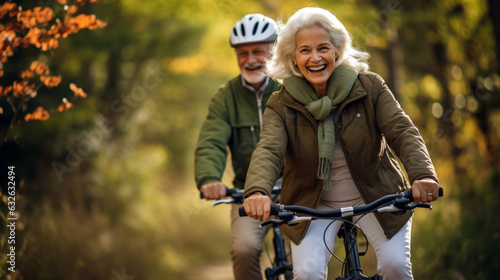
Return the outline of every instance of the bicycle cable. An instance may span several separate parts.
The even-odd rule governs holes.
[[[344,263],[344,261],[337,256],[332,250],[331,251],[328,245],[327,246],[326,238],[326,234],[328,230],[328,228],[336,221],[341,220],[343,219],[335,219],[331,221],[325,229],[323,235],[323,241],[324,245],[327,249],[329,253],[339,261],[342,263]]]
[[[358,255],[362,256],[366,255],[369,246],[368,245],[369,243],[367,237],[363,231],[362,231],[360,227],[356,226],[356,227],[360,230],[357,232],[361,232],[364,237],[366,243],[365,250],[365,251]],[[366,215],[368,214],[363,214],[359,216],[354,223],[356,225],[357,225],[357,222]]]
[[[350,220],[340,219],[336,219],[332,220],[325,229],[323,235],[323,242],[325,247],[327,248],[328,252],[340,262],[342,263],[342,265],[341,272],[342,270],[345,275],[345,270],[348,269],[344,266],[346,265],[346,260],[351,253],[352,252],[345,252],[346,254],[345,259],[343,260],[336,255],[329,247],[327,244],[326,240],[327,236],[327,232],[330,226],[336,221],[341,221],[345,223],[349,223],[353,226],[359,230],[357,231],[362,233],[366,242],[366,244],[365,251],[359,255],[363,255],[367,253],[368,249],[368,241],[366,236],[359,226],[355,223],[358,221],[367,214],[362,214],[364,215],[360,215],[358,219],[354,222],[348,221]]]

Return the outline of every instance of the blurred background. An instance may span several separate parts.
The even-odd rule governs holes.
[[[412,260],[415,279],[496,279],[500,273],[500,212],[497,207],[500,194],[500,79],[498,47],[500,43],[500,8],[497,0],[356,0],[332,1],[264,0],[157,0],[45,1],[8,1],[27,11],[53,11],[48,25],[42,26],[44,18],[37,18],[40,31],[68,21],[68,16],[95,15],[101,22],[79,18],[79,32],[70,33],[71,28],[63,29],[67,36],[56,37],[58,46],[24,42],[10,50],[6,47],[9,27],[20,38],[28,37],[30,28],[17,26],[15,12],[2,5],[2,52],[9,52],[8,59],[3,55],[0,82],[0,183],[2,188],[0,275],[2,279],[221,279],[230,272],[229,206],[211,207],[210,203],[199,199],[193,176],[194,148],[210,97],[221,84],[239,73],[235,56],[229,45],[230,28],[245,14],[258,12],[285,21],[297,9],[312,5],[332,10],[351,33],[358,48],[370,52],[370,68],[384,78],[425,138],[446,196],[436,202],[432,211],[417,211],[413,226]],[[33,70],[33,61],[39,61],[50,67],[50,75],[61,77],[59,85],[53,87],[47,82],[36,86],[26,98],[16,94],[16,87],[28,78],[19,76],[27,69]],[[8,271],[8,213],[9,181],[15,181],[16,253],[15,273]],[[31,121],[29,115],[40,106],[51,116],[43,114]],[[75,98],[73,84],[86,93]],[[8,175],[8,166],[14,166],[15,176]],[[230,185],[231,175],[228,171],[224,180]],[[339,269],[330,273],[333,280]]]

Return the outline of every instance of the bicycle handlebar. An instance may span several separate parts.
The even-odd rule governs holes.
[[[402,193],[404,197],[408,198],[410,201],[411,202],[415,201],[413,199],[413,195],[411,190],[407,190]],[[439,187],[438,192],[438,196],[441,197],[443,196],[443,188],[441,187]]]
[[[217,200],[212,203],[212,206],[215,206],[219,204],[243,203],[243,197],[244,191],[243,189],[233,188],[227,188],[226,186],[226,197],[230,197],[226,199],[221,199]],[[277,186],[274,186],[272,190],[271,194],[275,195],[279,195],[281,192],[281,187]],[[200,192],[200,199],[204,199],[204,197],[203,192]]]
[[[226,195],[225,195],[226,197],[231,196],[235,194],[240,192],[243,193],[243,189],[231,188],[227,188],[226,186]],[[204,199],[205,198],[203,192],[200,191],[200,199]]]
[[[327,210],[319,210],[301,206],[276,204],[271,204],[271,211],[270,215],[278,215],[283,212],[294,212],[308,215],[317,218],[337,218],[349,216],[354,216],[374,212],[391,212],[411,210],[418,207],[422,207],[431,209],[432,207],[428,204],[419,203],[411,205],[408,204],[413,201],[413,197],[411,189],[401,193],[384,196],[366,205],[357,207],[345,207],[337,209]],[[241,217],[248,216],[243,207],[239,207],[239,214]],[[443,190],[441,186],[439,189],[438,195],[443,197]]]

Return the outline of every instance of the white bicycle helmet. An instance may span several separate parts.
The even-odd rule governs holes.
[[[230,38],[230,43],[232,47],[242,44],[248,43],[263,42],[273,42],[277,36],[277,26],[276,22],[272,19],[261,14],[248,14],[235,24],[232,30]]]

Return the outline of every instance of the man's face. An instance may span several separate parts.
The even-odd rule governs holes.
[[[235,51],[237,58],[240,71],[245,81],[257,89],[261,87],[264,82],[265,76],[263,73],[265,64],[265,59],[269,58],[272,46],[272,43],[251,43],[235,46]]]

